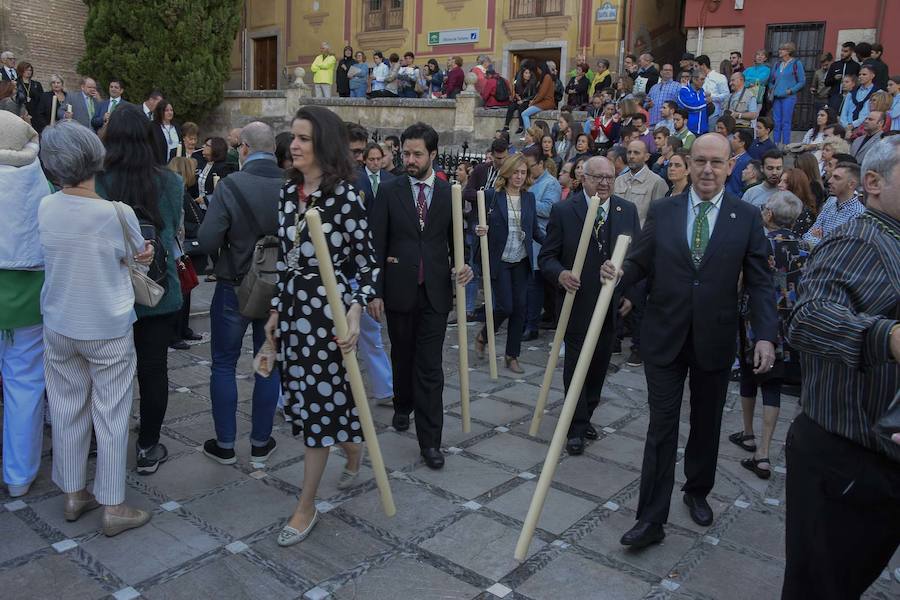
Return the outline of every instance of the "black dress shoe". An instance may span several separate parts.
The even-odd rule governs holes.
[[[589,440],[597,440],[599,436],[597,431],[593,425],[589,424],[585,432],[585,438]]]
[[[623,535],[620,541],[622,545],[630,547],[631,549],[638,550],[663,540],[665,536],[664,528],[661,524],[639,521],[634,527]]]
[[[431,469],[437,470],[443,468],[444,464],[444,457],[439,448],[427,448],[420,451],[426,465]]]
[[[584,450],[584,440],[579,437],[568,439],[566,446],[566,450],[569,455],[575,456],[583,454]]]
[[[526,330],[522,337],[522,341],[532,341],[538,339],[539,335],[538,330]]]
[[[705,498],[684,494],[683,498],[684,502],[689,508],[690,516],[694,522],[701,526],[708,526],[712,524],[713,520],[713,511]]]
[[[395,412],[392,419],[392,425],[395,430],[399,432],[401,431],[405,431],[409,429],[410,421],[409,416]]]
[[[178,340],[170,344],[170,348],[178,350],[190,350],[190,345],[186,341],[182,340]]]
[[[200,334],[195,333],[192,331],[182,336],[184,340],[191,341],[199,341],[203,339],[202,335]]]

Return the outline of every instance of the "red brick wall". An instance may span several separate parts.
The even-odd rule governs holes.
[[[84,40],[83,33],[88,10],[82,0],[27,0],[22,2],[0,2],[0,50],[11,50],[15,52],[17,60],[30,62],[34,67],[36,80],[41,82],[45,89],[49,89],[49,78],[52,73],[62,76],[67,90],[78,89],[80,76],[77,72],[77,64],[84,52]]]

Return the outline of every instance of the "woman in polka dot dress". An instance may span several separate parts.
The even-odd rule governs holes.
[[[293,164],[279,202],[279,288],[266,328],[270,340],[279,339],[282,362],[282,391],[295,435],[301,435],[307,448],[304,461],[304,479],[299,503],[287,526],[279,533],[278,544],[286,546],[302,541],[312,529],[318,519],[315,503],[316,492],[332,445],[340,445],[349,459],[338,487],[349,487],[358,472],[362,451],[362,432],[343,364],[342,353],[355,350],[362,308],[374,294],[374,282],[378,272],[365,209],[351,184],[355,170],[344,124],[334,113],[319,107],[305,107],[298,111],[292,123],[291,153]],[[321,210],[323,227],[340,289],[348,309],[349,334],[345,340],[337,339],[314,251],[303,216],[306,210]],[[360,283],[355,292],[348,283],[351,277]]]

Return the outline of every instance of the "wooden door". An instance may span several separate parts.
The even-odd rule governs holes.
[[[273,36],[272,37],[256,38],[253,41],[253,77],[254,79],[253,90],[273,90],[278,88],[277,69],[277,37]]]

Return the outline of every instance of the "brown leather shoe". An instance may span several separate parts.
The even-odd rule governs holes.
[[[506,356],[505,359],[505,364],[508,369],[514,373],[519,374],[523,374],[524,370],[520,366],[516,357],[510,357]]]
[[[76,521],[81,515],[100,506],[92,493],[85,491],[85,495],[80,498],[74,497],[67,495],[64,502],[64,518],[70,522]]]
[[[141,527],[149,521],[151,517],[149,512],[139,509],[127,508],[127,515],[121,515],[113,514],[107,509],[104,513],[102,521],[102,529],[104,534],[108,537],[112,537],[130,529]]]

